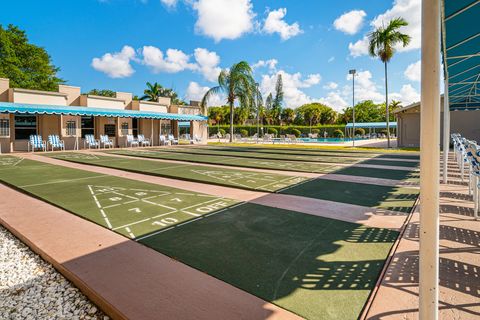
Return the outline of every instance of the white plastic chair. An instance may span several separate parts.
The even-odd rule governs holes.
[[[97,149],[100,148],[100,142],[97,140],[95,138],[93,134],[89,134],[85,135],[84,145],[85,149],[88,145],[88,149],[91,149],[92,147]]]
[[[150,139],[146,138],[145,137],[143,134],[139,134],[137,137],[138,140],[138,144],[142,146],[150,146],[151,144]]]
[[[110,140],[108,135],[100,135],[100,144],[103,144],[103,148],[112,148],[114,147],[112,138]]]

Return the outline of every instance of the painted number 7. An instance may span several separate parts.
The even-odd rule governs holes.
[[[133,209],[128,209],[128,211],[133,211],[135,213],[141,213],[141,212],[140,208],[131,208]]]

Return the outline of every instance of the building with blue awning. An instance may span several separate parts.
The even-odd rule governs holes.
[[[189,133],[206,142],[207,137],[206,128],[207,117],[203,116],[197,103],[190,103],[194,106],[171,105],[170,99],[161,97],[158,101],[144,101],[134,100],[132,93],[117,92],[115,97],[107,97],[81,94],[79,87],[60,85],[57,93],[17,88],[9,88],[9,79],[0,79],[0,148],[2,152],[27,150],[27,146],[30,135],[40,135],[45,141],[49,135],[57,135],[66,143],[66,149],[82,148],[85,135],[92,134],[98,139],[100,135],[106,135],[114,141],[116,147],[125,146],[127,135],[137,136],[141,134],[148,138],[155,145],[159,143],[159,136],[173,134],[175,138],[179,136],[179,128],[187,123]]]

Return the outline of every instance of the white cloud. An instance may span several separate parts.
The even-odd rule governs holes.
[[[206,86],[201,86],[196,82],[190,82],[187,88],[186,92],[185,99],[189,100],[200,101],[202,100],[205,94],[210,88]],[[212,95],[208,101],[208,106],[220,106],[224,104],[225,102],[223,98],[222,100],[222,97],[218,95]]]
[[[215,52],[211,52],[206,49],[202,48],[198,48],[194,50],[194,56],[197,64],[196,68],[207,80],[212,82],[216,81],[221,70],[219,66],[220,58]]]
[[[408,26],[402,28],[401,31],[411,36],[411,43],[405,48],[399,45],[396,50],[402,51],[406,51],[420,48],[421,44],[421,0],[395,0],[391,9],[390,9],[376,17],[371,23],[372,26],[377,27],[381,26],[391,20],[398,17],[402,17],[409,23]]]
[[[135,71],[129,62],[135,58],[135,51],[132,47],[125,45],[120,52],[113,53],[108,53],[104,54],[101,58],[93,58],[91,64],[94,69],[98,71],[102,72],[106,74],[112,78],[122,78],[131,76]]]
[[[354,57],[358,57],[364,55],[368,55],[368,49],[369,43],[368,38],[369,37],[365,36],[363,38],[354,43],[349,43],[348,47],[350,52],[350,55]]]
[[[320,102],[330,107],[336,111],[338,112],[343,110],[344,108],[348,106],[348,104],[341,95],[339,91],[333,91],[328,93],[326,97],[323,97],[317,100]]]
[[[263,27],[263,31],[269,34],[278,33],[282,40],[287,40],[290,38],[302,33],[303,32],[300,27],[298,23],[296,22],[290,25],[283,20],[287,12],[287,8],[280,8],[276,10],[269,11]]]
[[[372,79],[372,75],[370,71],[367,70],[358,72],[355,77],[355,97],[356,103],[360,101],[368,100],[372,100],[376,103],[382,103],[384,100],[384,95],[378,91],[378,87]],[[351,97],[352,91],[352,86],[345,86],[343,89],[343,97]],[[347,76],[347,80],[350,81],[352,80],[352,75],[348,74]]]
[[[393,100],[397,100],[401,102],[404,106],[408,105],[412,103],[420,101],[420,95],[416,89],[411,85],[409,84],[405,84],[407,85],[403,85],[399,93],[392,93],[389,98],[390,102]]]
[[[356,34],[361,28],[363,24],[364,19],[366,15],[366,12],[362,10],[352,10],[352,11],[345,13],[339,17],[334,21],[334,27],[338,30],[350,35]]]
[[[240,37],[244,34],[253,30],[253,20],[255,16],[252,10],[253,6],[250,0],[198,0],[193,3],[193,8],[198,12],[198,18],[195,25],[195,29],[199,33],[212,38],[217,42],[223,39],[235,39]]]
[[[161,0],[162,3],[168,7],[171,8],[175,7],[178,1],[179,0]]]
[[[404,72],[405,77],[410,80],[413,81],[419,82],[421,79],[421,62],[420,60],[407,66],[406,70]]]
[[[182,71],[186,69],[193,69],[194,65],[189,62],[190,57],[182,51],[175,49],[167,49],[165,57],[163,53],[159,48],[152,46],[144,46],[142,50],[143,60],[143,64],[144,64],[151,68],[154,73],[166,72],[167,73],[176,73]]]
[[[283,70],[277,72],[279,73],[268,75],[263,75],[260,85],[260,90],[265,98],[270,93],[274,93],[278,74],[282,74],[284,97],[284,107],[295,108],[312,101],[311,97],[301,90],[303,88],[308,88],[319,83],[321,79],[320,74],[313,74],[309,75],[304,80],[300,73],[289,74]]]
[[[333,90],[338,88],[338,84],[334,82],[330,82],[323,86],[324,89],[329,90]]]
[[[259,68],[266,67],[271,71],[275,71],[276,69],[276,65],[278,64],[278,60],[274,59],[270,59],[268,60],[260,60],[254,64],[252,65],[252,69],[254,70]]]

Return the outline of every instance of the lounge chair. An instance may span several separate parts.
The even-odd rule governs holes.
[[[109,139],[108,135],[100,135],[100,144],[103,144],[103,148],[112,148],[114,147],[112,139]]]
[[[145,137],[143,134],[139,134],[137,138],[138,140],[139,145],[144,146],[151,146],[151,142],[150,139],[146,138]]]
[[[159,135],[159,142],[160,146],[164,145],[162,146],[168,145],[168,142],[165,136],[166,135]]]
[[[58,135],[49,135],[48,137],[48,141],[51,147],[52,152],[56,148],[61,150],[65,150],[65,145],[63,139],[62,141]]]
[[[126,135],[126,146],[128,147],[131,146],[129,147],[137,146],[138,148],[139,144],[139,141],[136,139],[135,139],[133,135],[129,134],[130,135]]]
[[[43,151],[46,151],[46,143],[47,142],[43,141],[42,136],[38,135],[30,135],[29,142],[27,148],[28,151],[32,150],[32,152],[39,149]]]
[[[169,141],[171,145],[178,145],[179,143],[178,139],[175,138],[173,134],[169,134],[168,137],[168,141]]]
[[[84,146],[85,148],[88,147],[88,149],[95,148],[100,148],[100,142],[97,140],[95,138],[93,134],[87,134],[86,136],[85,134]]]

